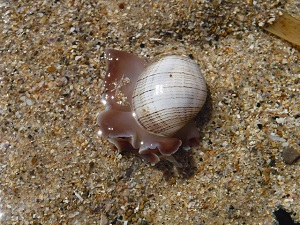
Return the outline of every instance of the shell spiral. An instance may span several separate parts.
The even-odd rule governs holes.
[[[207,94],[206,84],[199,67],[194,61],[186,57],[171,55],[162,58],[148,66],[139,77],[136,83],[132,98],[132,111],[139,125],[151,133],[161,136],[167,137],[173,135],[189,121],[195,117],[201,109],[205,102]]]

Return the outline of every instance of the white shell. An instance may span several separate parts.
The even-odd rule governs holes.
[[[192,60],[186,57],[173,55],[164,57],[148,66],[143,72],[137,80],[132,99],[132,108],[133,114],[140,125],[145,129],[151,133],[162,136],[171,136],[184,126],[189,121],[194,118],[201,109],[206,100],[207,90],[205,81],[197,64]]]

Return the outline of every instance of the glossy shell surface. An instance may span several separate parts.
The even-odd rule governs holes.
[[[167,137],[173,135],[189,121],[194,118],[201,109],[206,100],[207,90],[205,81],[197,64],[192,60],[186,57],[171,55],[162,58],[148,66],[139,77],[136,83],[132,98],[132,108],[133,114],[141,127],[154,134]]]

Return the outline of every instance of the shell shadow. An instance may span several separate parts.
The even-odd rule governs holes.
[[[177,162],[183,166],[177,167],[171,162],[165,160],[160,162],[154,166],[154,168],[163,172],[163,176],[165,180],[169,182],[173,182],[174,178],[181,179],[188,179],[192,178],[197,170],[197,164],[194,158],[195,153],[194,150],[187,151],[180,149],[173,155]],[[211,92],[209,87],[207,87],[207,98],[205,103],[203,107],[196,117],[195,122],[200,132],[200,146],[203,136],[203,130],[206,123],[211,119],[213,107],[212,104]]]
[[[196,117],[195,120],[196,125],[199,129],[200,133],[204,133],[202,131],[205,124],[211,119],[212,115],[213,107],[211,95],[210,88],[211,87],[207,86],[207,97],[204,105],[203,106],[201,110]]]

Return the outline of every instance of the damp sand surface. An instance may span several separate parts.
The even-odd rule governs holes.
[[[300,105],[299,101],[300,77],[299,48],[263,30],[264,25],[273,21],[283,12],[287,12],[300,20],[300,6],[298,1],[251,1],[205,1],[141,1],[137,0],[127,1],[30,1],[20,0],[16,1],[0,1],[0,216],[1,224],[184,224],[276,224],[273,211],[281,207],[290,213],[294,221],[300,222],[300,162],[292,160],[299,157],[300,139]],[[102,84],[105,71],[104,51],[109,48],[127,51],[150,60],[168,54],[186,55],[197,61],[207,82],[209,95],[206,106],[197,121],[201,134],[201,145],[187,152],[181,150],[174,156],[184,167],[176,168],[171,162],[163,161],[154,166],[129,153],[120,154],[106,141],[97,137],[96,115],[105,108],[101,103]]]

